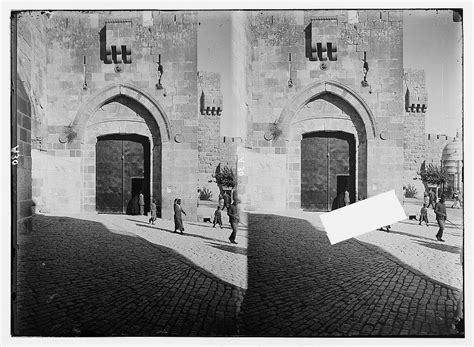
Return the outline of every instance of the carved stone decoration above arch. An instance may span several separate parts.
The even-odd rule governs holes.
[[[77,139],[83,143],[87,125],[89,120],[99,108],[113,99],[119,96],[123,96],[136,101],[146,108],[154,118],[159,128],[162,142],[167,142],[171,140],[172,133],[170,122],[164,110],[152,96],[135,86],[125,83],[111,84],[99,91],[89,99],[85,101],[79,109],[72,124],[72,128],[77,132]]]
[[[297,94],[285,107],[282,111],[278,120],[278,126],[282,131],[282,138],[288,139],[293,118],[297,115],[300,109],[323,94],[329,93],[338,96],[348,103],[358,114],[364,124],[367,139],[375,139],[377,136],[377,128],[374,116],[366,102],[354,91],[341,83],[333,81],[326,81],[312,84]]]

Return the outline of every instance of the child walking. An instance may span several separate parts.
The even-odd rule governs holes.
[[[427,224],[425,225],[428,226],[428,219],[427,210],[427,205],[428,204],[424,203],[422,209],[421,207],[420,214],[419,225],[421,225],[423,221]]]
[[[221,208],[220,206],[217,206],[217,210],[216,208],[214,215],[213,227],[215,228],[216,223],[219,224],[219,225],[222,230]]]

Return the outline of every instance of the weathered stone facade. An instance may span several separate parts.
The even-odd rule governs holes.
[[[199,173],[198,188],[211,190],[214,198],[219,194],[216,184],[210,182],[218,164],[220,159],[220,119],[223,107],[222,102],[222,96],[220,84],[220,76],[218,73],[204,72],[198,72],[199,86],[199,109],[198,143]]]
[[[404,140],[404,186],[412,185],[416,188],[418,192],[423,192],[424,188],[423,184],[418,178],[418,173],[422,164],[426,159],[426,148],[431,148],[426,146],[425,123],[428,105],[427,94],[425,84],[425,76],[424,71],[420,70],[405,69],[404,79],[405,85],[405,110],[404,131],[405,135]]]
[[[404,150],[403,69],[403,48],[402,11],[354,10],[332,10],[326,11],[248,12],[251,59],[250,83],[251,93],[249,123],[249,146],[253,148],[248,154],[252,159],[248,181],[242,188],[244,199],[252,206],[270,208],[301,208],[301,139],[303,134],[319,131],[342,131],[353,135],[357,143],[355,193],[358,198],[371,196],[393,188],[401,195],[403,175]]]
[[[443,149],[444,149],[446,145],[454,140],[454,138],[446,135],[434,134],[425,134],[424,140],[425,142],[425,151],[424,156],[427,164],[431,163],[439,166],[441,163]]]
[[[147,159],[150,165],[146,196],[158,199],[159,213],[163,218],[171,218],[173,198],[181,197],[190,218],[196,218],[196,188],[206,188],[218,194],[212,175],[219,163],[236,169],[239,180],[239,193],[245,208],[301,209],[303,168],[302,137],[338,134],[349,139],[351,144],[350,174],[333,171],[328,148],[328,173],[323,179],[334,182],[338,176],[349,175],[352,201],[393,189],[401,196],[403,186],[415,175],[422,161],[441,156],[442,148],[433,149],[432,139],[424,134],[427,101],[423,71],[403,70],[403,49],[402,10],[298,10],[294,11],[235,11],[231,17],[231,74],[233,89],[225,108],[219,73],[197,71],[198,20],[196,11],[55,11],[51,13],[22,12],[18,21],[18,75],[25,88],[21,109],[19,132],[24,169],[22,187],[32,186],[32,191],[21,191],[23,214],[33,199],[39,211],[97,211],[97,144],[104,135],[136,135],[145,138]],[[222,115],[229,111],[243,130],[242,137],[228,137],[220,132]],[[34,146],[29,158],[29,143]]]
[[[17,30],[16,51],[17,58],[16,63],[16,84],[17,88],[13,91],[13,95],[16,99],[17,139],[18,150],[17,179],[16,185],[17,213],[17,223],[19,230],[27,230],[31,229],[30,217],[34,208],[35,203],[32,197],[36,192],[38,186],[41,182],[35,179],[32,160],[35,152],[43,150],[47,133],[44,125],[46,98],[46,47],[42,44],[45,40],[45,17],[36,13],[26,13],[18,17],[16,25]]]
[[[124,11],[70,12],[55,11],[51,14],[23,13],[24,22],[19,23],[19,27],[29,28],[35,26],[32,17],[39,17],[45,26],[37,29],[43,38],[33,41],[43,49],[44,54],[36,58],[45,73],[41,76],[43,85],[32,90],[45,94],[41,105],[46,116],[40,124],[48,130],[42,145],[47,152],[38,152],[33,155],[34,199],[38,209],[48,211],[95,211],[95,145],[98,136],[108,134],[140,134],[149,138],[154,153],[153,158],[159,161],[152,164],[152,195],[160,201],[163,216],[170,218],[173,198],[180,197],[184,202],[194,200],[197,181],[198,150],[197,137],[198,122],[197,75],[197,17],[196,12]],[[19,74],[28,69],[19,55]],[[19,41],[28,39],[29,31],[19,31]],[[195,213],[195,203],[187,205],[191,218]],[[162,71],[161,80],[158,72],[160,64]],[[163,89],[156,87],[160,81]]]

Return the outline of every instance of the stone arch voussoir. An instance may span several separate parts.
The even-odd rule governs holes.
[[[171,140],[171,125],[168,117],[163,109],[155,99],[150,95],[137,87],[127,83],[120,83],[110,85],[97,92],[97,93],[84,102],[77,112],[72,125],[73,129],[75,129],[77,133],[77,139],[83,143],[87,124],[91,116],[103,105],[115,97],[120,95],[128,97],[138,102],[151,113],[159,127],[162,142],[167,142]]]
[[[286,106],[282,111],[278,122],[280,129],[283,131],[282,136],[287,139],[290,133],[291,124],[293,117],[297,114],[300,109],[323,93],[330,93],[340,97],[351,105],[359,114],[364,124],[366,132],[367,139],[375,139],[377,132],[377,128],[374,116],[366,102],[354,91],[341,83],[334,81],[317,82],[309,86],[295,96]]]

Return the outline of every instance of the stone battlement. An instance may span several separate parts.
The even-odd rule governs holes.
[[[453,141],[455,137],[451,137],[444,134],[432,134],[428,133],[427,135],[426,133],[426,140],[433,141],[440,141],[444,142],[449,141]]]
[[[232,137],[222,136],[220,139],[222,143],[233,143],[242,144],[243,142],[242,138],[240,137]]]

